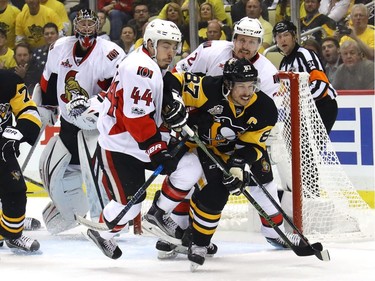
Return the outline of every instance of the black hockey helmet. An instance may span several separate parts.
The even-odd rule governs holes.
[[[272,32],[273,32],[273,37],[274,37],[279,33],[287,32],[287,31],[292,33],[294,35],[296,34],[297,30],[296,26],[291,22],[286,20],[284,20],[275,24],[275,25]]]
[[[235,82],[246,82],[251,81],[255,82],[256,88],[258,84],[258,72],[251,62],[244,58],[240,59],[232,58],[225,63],[223,72],[224,84],[229,91],[233,87]]]

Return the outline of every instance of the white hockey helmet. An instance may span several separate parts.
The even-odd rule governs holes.
[[[232,42],[236,37],[238,35],[243,35],[248,36],[255,37],[260,39],[260,46],[263,42],[264,30],[259,20],[247,17],[245,17],[240,20],[234,24],[233,31]]]
[[[181,50],[181,44],[182,36],[181,32],[177,26],[177,25],[170,21],[158,19],[155,19],[148,23],[144,33],[143,40],[143,44],[146,48],[148,40],[151,40],[155,51],[155,57],[157,52],[156,48],[159,40],[169,40],[174,41],[178,43],[177,48],[178,54]]]

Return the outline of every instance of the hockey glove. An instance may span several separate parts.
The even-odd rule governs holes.
[[[242,189],[249,184],[250,178],[250,167],[245,161],[245,160],[237,158],[230,158],[228,162],[229,167],[229,173],[232,175],[228,177],[227,178],[224,174],[223,179],[223,183],[226,187],[228,190],[230,194],[238,196],[242,193]]]
[[[90,101],[89,100],[86,96],[80,95],[74,98],[68,103],[66,105],[67,112],[70,117],[76,118],[82,114],[90,105]]]
[[[167,126],[172,129],[178,131],[180,131],[183,126],[187,123],[188,115],[188,114],[185,107],[183,103],[177,100],[174,100],[171,105],[166,106],[169,108],[163,112],[162,117]]]
[[[17,129],[13,127],[7,127],[4,131],[0,140],[1,158],[2,161],[7,162],[7,160],[13,158],[14,156],[17,157],[20,155],[19,147],[21,139],[23,138],[23,134]]]
[[[165,174],[169,175],[176,170],[178,163],[178,159],[175,158],[177,157],[172,157],[168,151],[167,146],[165,142],[160,141],[160,142],[155,143],[148,148],[146,152],[149,155],[151,162],[155,169],[156,169],[159,164],[163,165],[163,171],[161,174],[165,175]]]

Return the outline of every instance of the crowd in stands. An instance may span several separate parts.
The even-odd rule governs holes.
[[[328,77],[336,89],[374,89],[374,11],[365,4],[373,3],[373,0],[301,0],[300,13],[301,45],[315,52],[323,62]],[[42,71],[47,57],[49,45],[62,36],[72,35],[72,23],[78,10],[89,7],[89,0],[81,0],[74,6],[67,6],[66,0],[0,0],[0,68],[14,69],[25,80],[31,91]],[[173,21],[180,29],[183,35],[183,48],[179,58],[185,57],[190,53],[189,22],[189,0],[97,0],[97,13],[101,23],[99,37],[113,41],[123,48],[127,55],[142,44],[143,31],[150,19],[159,18]],[[290,10],[290,0],[195,0],[198,28],[198,44],[210,40],[231,40],[233,23],[246,16],[259,19],[265,31],[260,54],[275,43],[271,31],[278,21],[291,19]],[[303,34],[314,28],[320,29],[303,37]],[[274,16],[270,17],[270,8]],[[106,31],[103,26],[109,26]]]

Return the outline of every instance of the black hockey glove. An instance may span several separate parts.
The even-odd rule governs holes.
[[[224,174],[222,183],[225,185],[228,190],[230,194],[238,196],[242,193],[242,189],[249,184],[250,178],[250,167],[245,161],[245,160],[237,158],[230,158],[228,162],[229,170],[231,176],[227,177]]]
[[[169,175],[176,170],[178,163],[178,158],[174,157],[172,157],[168,151],[166,143],[161,141],[153,144],[146,151],[150,158],[151,162],[155,169],[161,164],[163,165],[163,170],[161,174],[165,175],[165,174]]]
[[[167,126],[172,129],[178,131],[186,124],[188,118],[188,114],[184,105],[184,104],[177,100],[174,100],[171,104],[167,106],[167,109],[163,112],[162,117]]]
[[[13,127],[7,127],[4,131],[0,140],[1,158],[2,161],[7,162],[7,160],[13,158],[14,156],[17,157],[20,155],[19,147],[21,139],[23,138],[23,134],[17,129]]]

